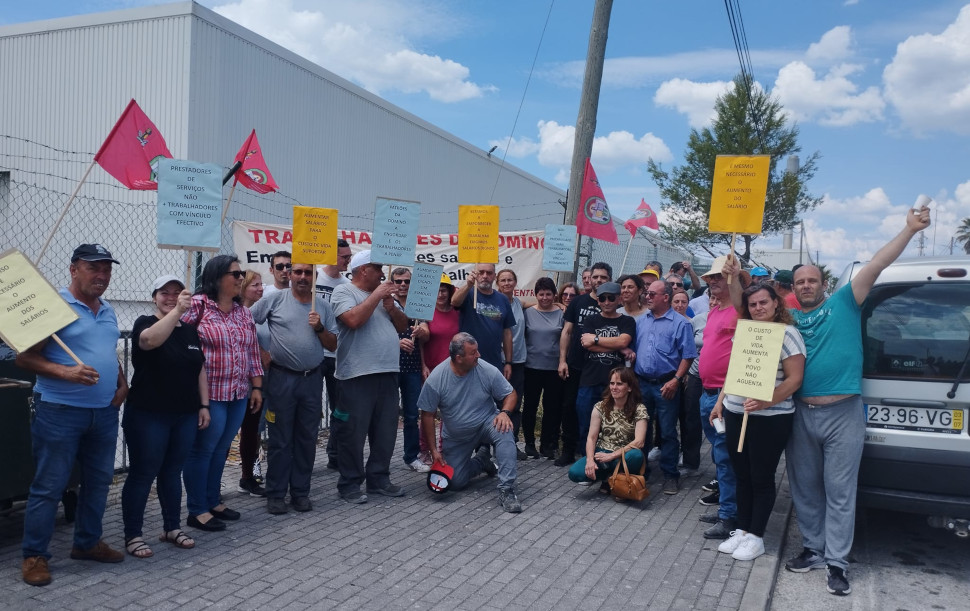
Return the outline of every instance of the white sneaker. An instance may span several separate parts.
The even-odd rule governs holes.
[[[748,561],[753,560],[765,553],[763,538],[752,534],[748,533],[733,552],[732,557],[737,560]]]
[[[413,470],[420,473],[426,473],[430,471],[430,467],[418,458],[407,464]]]
[[[661,450],[659,447],[655,447],[650,450],[647,456],[648,461],[655,462],[660,460],[661,454]]]
[[[729,538],[723,541],[718,547],[718,552],[729,554],[733,554],[747,534],[746,532],[740,529],[732,531]]]

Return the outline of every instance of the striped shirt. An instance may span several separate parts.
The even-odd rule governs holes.
[[[782,362],[789,357],[800,354],[806,354],[806,348],[802,337],[798,330],[792,325],[786,325],[785,335],[776,373],[775,388],[785,379]],[[792,398],[788,397],[777,404],[763,410],[750,412],[750,416],[767,416],[794,413],[794,404]],[[734,395],[726,394],[724,402],[724,408],[734,413],[740,414],[744,413],[743,403],[745,398]]]
[[[224,313],[212,299],[205,295],[195,295],[192,299],[192,306],[181,318],[182,322],[196,325],[205,357],[205,368],[208,379],[209,399],[216,401],[230,401],[247,397],[250,389],[250,378],[263,375],[255,324],[249,309],[234,301],[230,313]]]

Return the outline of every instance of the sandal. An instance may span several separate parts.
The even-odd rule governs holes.
[[[127,553],[137,558],[148,558],[153,556],[153,552],[146,542],[139,536],[128,539],[125,543]]]
[[[167,542],[171,543],[177,547],[183,549],[191,549],[195,547],[195,543],[193,539],[181,530],[179,529],[172,531],[163,533],[158,539],[162,542]]]

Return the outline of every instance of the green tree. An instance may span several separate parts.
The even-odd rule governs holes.
[[[674,167],[669,174],[651,159],[647,168],[660,190],[662,208],[667,214],[668,222],[661,225],[662,236],[674,243],[685,246],[706,248],[730,243],[731,235],[712,234],[707,231],[716,155],[744,155],[767,154],[771,156],[770,171],[762,230],[765,235],[775,234],[791,228],[800,221],[799,215],[812,210],[822,201],[808,193],[806,184],[814,175],[817,169],[818,151],[805,158],[797,173],[789,174],[784,171],[784,162],[779,166],[778,162],[800,151],[797,126],[789,124],[780,104],[749,79],[740,75],[734,79],[733,89],[715,101],[716,116],[710,128],[692,129],[687,143],[684,166]],[[738,256],[746,263],[750,255],[751,244],[759,236],[741,236],[744,242],[739,241]]]
[[[956,232],[955,237],[956,242],[963,245],[962,246],[964,250],[967,254],[970,254],[970,217],[963,219]]]

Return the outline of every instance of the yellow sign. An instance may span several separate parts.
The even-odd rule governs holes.
[[[726,393],[747,398],[769,401],[773,398],[777,371],[785,334],[785,325],[780,323],[772,323],[749,320],[738,320],[724,388]]]
[[[487,206],[463,205],[459,207],[458,242],[458,263],[498,263],[499,233],[499,206]]]
[[[751,235],[756,235],[762,232],[765,200],[770,169],[770,155],[746,156],[732,156],[718,155],[716,159],[709,218],[709,233],[733,233]]]
[[[337,240],[338,210],[326,208],[296,206],[292,209],[294,215],[292,237],[292,264],[334,265],[337,263]]]
[[[5,343],[18,352],[22,352],[52,335],[78,318],[77,314],[23,254],[17,250],[9,250],[0,255],[0,337]]]

